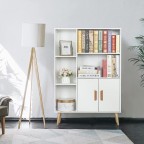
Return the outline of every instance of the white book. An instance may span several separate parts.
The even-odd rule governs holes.
[[[120,62],[119,55],[116,55],[116,77],[119,77],[120,75]]]
[[[112,55],[107,55],[107,77],[111,78],[112,76]]]
[[[116,35],[116,53],[119,53],[120,51],[120,35]]]
[[[78,74],[97,74],[98,72],[98,70],[94,70],[86,69],[81,69],[83,70],[78,70]]]
[[[100,74],[78,74],[78,77],[81,78],[99,78],[100,76]]]
[[[95,70],[95,66],[91,66],[83,65],[85,66],[80,66],[80,70]]]

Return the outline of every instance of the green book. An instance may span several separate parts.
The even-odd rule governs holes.
[[[99,53],[102,53],[102,30],[99,30],[98,41],[98,49]]]

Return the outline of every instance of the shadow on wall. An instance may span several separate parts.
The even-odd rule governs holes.
[[[19,112],[21,108],[22,99],[25,85],[26,75],[24,73],[17,64],[6,49],[0,44],[0,96],[9,96],[13,101],[10,105],[9,111],[10,115],[15,116],[19,116]],[[25,116],[27,112],[25,110],[24,115]],[[26,107],[25,109],[27,109]]]

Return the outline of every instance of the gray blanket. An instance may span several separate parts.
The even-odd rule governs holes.
[[[0,99],[0,106],[3,105],[4,106],[8,106],[8,103],[13,100],[9,97],[7,96],[1,96]]]

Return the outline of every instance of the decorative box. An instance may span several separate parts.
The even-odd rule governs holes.
[[[75,99],[58,99],[56,100],[57,106],[57,110],[60,111],[74,111],[75,109]]]

